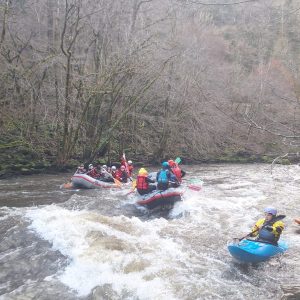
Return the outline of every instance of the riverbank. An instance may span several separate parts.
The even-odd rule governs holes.
[[[17,149],[12,149],[4,151],[0,154],[0,179],[23,175],[44,174],[65,173],[74,171],[78,165],[83,162],[78,158],[70,159],[65,165],[57,165],[55,156],[43,153],[42,155],[36,151],[26,148],[19,148]],[[205,157],[196,159],[182,156],[182,164],[190,165],[197,164],[226,163],[264,163],[271,164],[278,156],[271,154],[255,154],[243,151],[238,152],[224,153],[218,155]],[[149,161],[144,161],[140,158],[136,159],[129,155],[129,157],[133,160],[136,167],[143,166],[154,166],[158,164]],[[299,162],[298,157],[294,158],[289,158],[285,157],[276,160],[276,163],[286,165]],[[98,163],[102,164],[106,163],[106,159],[104,158],[99,158],[93,163]],[[114,161],[118,161],[116,157]]]

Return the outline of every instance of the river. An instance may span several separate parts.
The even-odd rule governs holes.
[[[38,175],[0,180],[0,299],[195,299],[300,299],[300,226],[294,223],[292,219],[300,217],[300,167],[296,165],[289,166],[275,165],[272,171],[270,165],[256,164],[240,165],[204,165],[183,167],[187,172],[186,179],[203,179],[202,191],[185,190],[183,202],[178,202],[171,211],[153,212],[135,205],[135,195],[126,196],[130,188],[119,190],[64,190],[59,187],[72,174]],[[281,238],[288,242],[289,250],[281,256],[257,265],[245,265],[234,261],[227,249],[227,243],[234,237],[241,237],[248,233],[252,225],[263,215],[262,210],[267,206],[275,206],[280,214],[285,214],[286,227]]]

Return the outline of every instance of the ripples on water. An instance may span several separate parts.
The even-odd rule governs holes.
[[[60,175],[32,176],[0,181],[2,207],[0,211],[0,293],[3,299],[253,299],[299,299],[300,266],[299,235],[300,226],[293,224],[293,218],[299,217],[300,168],[296,166],[276,166],[271,175],[269,165],[206,165],[185,168],[188,172],[187,178],[200,178],[205,182],[201,192],[186,190],[183,202],[177,203],[172,210],[152,213],[143,208],[135,206],[135,196],[126,196],[127,190],[88,190],[66,191],[58,188],[65,179]],[[290,245],[289,250],[281,257],[256,265],[245,265],[234,262],[227,250],[227,243],[231,238],[245,235],[260,216],[261,212],[266,205],[274,205],[279,209],[279,213],[288,215],[285,220],[286,228],[282,236]]]

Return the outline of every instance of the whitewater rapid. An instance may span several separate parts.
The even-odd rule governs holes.
[[[200,179],[204,181],[202,190],[198,192],[186,189],[182,202],[178,202],[171,211],[151,214],[147,209],[135,206],[135,195],[126,196],[130,188],[118,191],[110,190],[60,191],[57,177],[44,175],[40,177],[43,188],[30,190],[25,179],[21,179],[28,189],[19,188],[19,193],[26,191],[26,205],[4,206],[0,209],[1,238],[0,249],[0,294],[3,299],[15,299],[22,296],[29,298],[51,299],[153,299],[289,299],[288,294],[297,295],[300,278],[300,227],[294,223],[293,219],[300,216],[299,206],[300,190],[300,169],[299,165],[287,166],[276,165],[272,171],[269,165],[253,164],[249,165],[204,165],[184,168],[187,172],[187,179]],[[244,236],[262,214],[264,206],[275,206],[280,213],[287,216],[284,220],[286,227],[282,235],[289,245],[289,250],[282,256],[258,265],[243,265],[234,261],[227,250],[227,244],[232,238]],[[14,179],[1,182],[0,186],[4,193],[8,191],[5,198],[8,204],[13,190],[10,185],[15,183]],[[38,204],[29,204],[30,192]],[[20,194],[15,195],[22,202]]]

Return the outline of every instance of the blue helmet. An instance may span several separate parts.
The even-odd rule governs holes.
[[[264,209],[264,212],[270,214],[274,215],[275,217],[277,214],[277,210],[275,208],[271,207],[268,207]]]
[[[162,166],[164,169],[168,169],[169,167],[169,163],[165,161],[165,162],[162,163]]]

